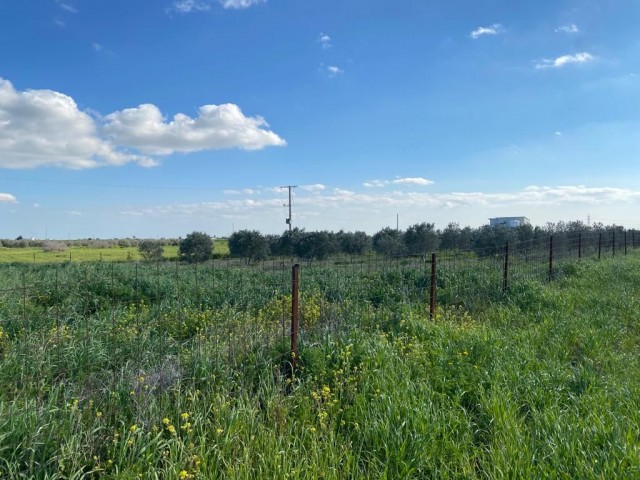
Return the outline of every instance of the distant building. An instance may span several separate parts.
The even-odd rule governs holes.
[[[495,227],[500,226],[504,226],[510,228],[516,228],[523,225],[530,225],[530,221],[527,217],[521,216],[519,217],[502,217],[490,218],[490,226]]]

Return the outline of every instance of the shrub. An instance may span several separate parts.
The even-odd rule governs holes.
[[[138,249],[140,254],[144,260],[149,261],[158,261],[163,259],[164,248],[160,241],[154,240],[141,240],[138,245]]]
[[[63,242],[59,241],[47,241],[43,243],[42,248],[43,252],[63,252],[67,250],[68,249],[67,245]]]

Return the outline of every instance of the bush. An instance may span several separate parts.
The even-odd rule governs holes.
[[[156,240],[149,240],[141,240],[138,245],[138,250],[143,259],[147,261],[158,261],[162,260],[163,256],[164,250],[162,243]]]

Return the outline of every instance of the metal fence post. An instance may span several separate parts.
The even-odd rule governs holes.
[[[435,321],[436,317],[436,254],[432,252],[431,267],[431,274],[430,297],[430,319]]]
[[[553,234],[549,239],[549,262],[548,275],[548,279],[551,283],[553,276]]]
[[[616,247],[616,239],[615,230],[614,228],[612,235],[612,256],[615,257]]]
[[[583,234],[579,233],[578,242],[578,258],[581,259],[582,255],[582,235]]]
[[[509,242],[506,242],[505,247],[504,257],[503,280],[503,292],[506,292],[508,288],[508,284],[509,262]]]
[[[296,264],[292,266],[292,282],[291,325],[291,355],[292,373],[295,370],[299,354],[298,345],[299,311],[299,271],[300,265]]]
[[[602,259],[601,258],[601,254],[602,240],[602,233],[599,234],[598,243],[598,260]]]

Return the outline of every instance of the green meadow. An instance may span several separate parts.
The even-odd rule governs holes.
[[[125,247],[115,246],[104,248],[76,246],[72,246],[64,251],[45,251],[41,248],[35,247],[28,247],[12,248],[0,247],[0,263],[18,262],[23,263],[51,263],[71,261],[72,262],[121,261],[136,261],[142,259],[136,246]],[[229,253],[227,242],[223,239],[214,239],[214,254],[225,255]],[[178,258],[178,246],[166,245],[164,249],[164,256],[167,260]]]
[[[89,265],[3,265],[0,273],[0,478],[319,479],[379,478],[488,479],[540,478],[583,479],[640,478],[640,257],[635,252],[623,258],[576,262],[564,267],[557,281],[514,280],[507,293],[486,290],[481,301],[446,304],[456,277],[444,276],[437,319],[429,320],[423,289],[428,273],[423,270],[344,271],[338,266],[303,269],[301,279],[301,341],[297,368],[291,372],[286,331],[289,272],[258,268],[173,270],[135,264]],[[468,282],[480,288],[485,274],[480,272]]]

